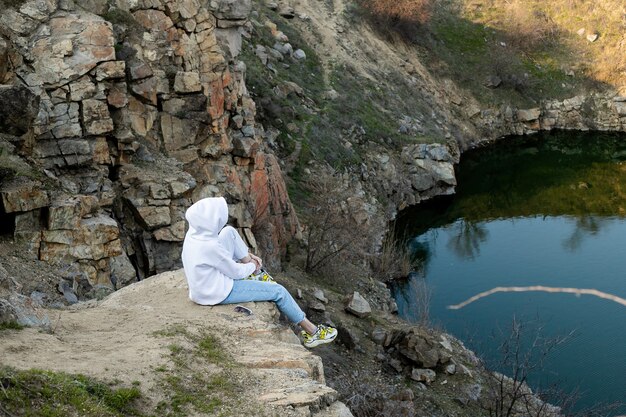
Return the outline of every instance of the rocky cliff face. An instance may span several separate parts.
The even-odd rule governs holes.
[[[231,207],[231,220],[254,250],[260,249],[270,265],[277,266],[286,243],[300,231],[276,158],[265,150],[263,132],[255,123],[255,107],[245,88],[245,64],[236,60],[243,26],[250,11],[250,1],[152,0],[97,0],[75,3],[70,0],[28,0],[1,11],[0,20],[0,156],[2,164],[0,184],[2,232],[28,243],[31,257],[56,263],[79,265],[73,288],[80,285],[117,287],[179,265],[179,253],[185,231],[184,210],[200,198],[224,194]]]

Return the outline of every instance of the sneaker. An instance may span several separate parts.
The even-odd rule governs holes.
[[[258,274],[252,274],[247,277],[246,280],[253,280],[271,283],[275,283],[275,281],[262,267]]]
[[[311,335],[304,331],[302,331],[303,341],[304,346],[308,348],[312,348],[322,344],[330,343],[335,339],[338,333],[336,329],[325,325],[318,325],[318,329],[315,334]]]

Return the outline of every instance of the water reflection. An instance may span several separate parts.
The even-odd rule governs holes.
[[[585,237],[596,235],[599,233],[602,227],[608,224],[609,219],[591,215],[589,216],[584,216],[577,218],[575,228],[573,232],[563,243],[563,247],[568,251],[573,252],[579,249]]]
[[[480,254],[480,245],[486,241],[489,235],[488,231],[483,224],[473,221],[462,219],[453,224],[452,226],[455,230],[452,234],[446,246],[453,251],[459,258],[473,259]]]

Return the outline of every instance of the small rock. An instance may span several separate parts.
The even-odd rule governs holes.
[[[393,400],[400,401],[413,401],[414,397],[414,394],[412,390],[408,388],[404,389],[391,396],[392,401]]]
[[[359,339],[353,329],[339,325],[334,327],[336,327],[338,331],[337,342],[345,346],[349,349],[354,349],[359,350],[360,348],[359,343]]]
[[[442,335],[441,338],[440,342],[439,342],[442,347],[451,352],[454,351],[450,342],[446,337]]]
[[[579,37],[580,36],[582,37],[585,33],[585,28],[581,28],[575,33],[577,33]]]
[[[278,4],[275,2],[268,2],[267,4],[266,2],[266,7],[267,7],[271,10],[276,11],[278,8]]]
[[[268,61],[268,54],[265,47],[261,45],[257,45],[255,51],[255,55],[260,59],[263,64],[263,65],[267,65]]]
[[[315,289],[313,293],[313,296],[318,300],[325,304],[329,303],[328,302],[328,299],[326,298],[324,293],[323,290],[319,289]]]
[[[387,333],[385,329],[378,327],[372,331],[371,336],[373,341],[379,345],[383,345],[384,342],[387,336]]]
[[[324,91],[323,97],[324,99],[331,100],[335,100],[339,97],[339,93],[336,90],[332,89],[325,92]]]
[[[465,375],[471,377],[473,377],[473,375],[471,371],[465,366],[463,365],[459,365],[459,369],[458,370],[460,374]]]
[[[435,381],[436,377],[436,373],[430,369],[425,369],[413,368],[411,375],[411,379],[420,382],[424,382],[428,385]]]
[[[598,39],[599,35],[597,33],[593,33],[591,34],[587,34],[586,39],[590,42],[594,42]]]
[[[304,51],[302,49],[298,49],[294,51],[293,56],[294,58],[298,60],[302,60],[306,59],[306,55]]]
[[[480,400],[482,392],[482,388],[481,385],[477,384],[472,384],[474,385],[467,386],[465,389],[465,393],[467,397],[470,401],[476,402]]]
[[[298,299],[302,299],[303,298],[303,294],[301,289],[297,288],[299,289],[296,289],[296,296]]]
[[[284,5],[278,10],[278,14],[283,17],[289,19],[291,19],[295,17],[295,13],[293,7],[292,7],[288,5]]]
[[[446,366],[445,371],[446,373],[450,375],[454,375],[456,372],[456,365],[454,364],[450,364]]]
[[[99,284],[94,286],[91,290],[87,292],[86,296],[87,298],[101,300],[107,296],[114,292],[114,291],[111,287],[104,285]]]
[[[279,51],[273,48],[269,48],[269,55],[276,60],[281,61],[284,59],[283,54]]]
[[[420,391],[424,391],[428,389],[427,388],[423,383],[419,382],[415,384],[416,389]]]
[[[401,361],[397,359],[392,359],[389,361],[389,365],[399,373],[401,373],[403,370],[403,365]]]
[[[32,300],[34,305],[38,307],[43,307],[45,302],[45,300],[49,299],[49,298],[48,294],[38,291],[33,291],[30,296],[31,300]]]
[[[293,53],[293,48],[291,44],[290,43],[286,43],[276,42],[273,46],[274,50],[275,49],[284,55],[292,55]]]
[[[345,302],[345,310],[361,318],[368,316],[371,312],[371,308],[369,303],[356,291],[348,297]]]
[[[72,287],[67,281],[63,280],[62,279],[59,283],[58,288],[59,292],[61,292],[69,304],[74,304],[78,302],[78,299]]]
[[[502,81],[500,77],[493,75],[486,78],[485,82],[485,86],[489,88],[496,88],[501,85]]]
[[[318,301],[314,301],[308,306],[313,310],[318,312],[322,312],[326,311],[324,304]]]

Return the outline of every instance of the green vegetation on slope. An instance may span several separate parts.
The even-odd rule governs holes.
[[[4,322],[0,323],[0,331],[5,330],[20,330],[24,329],[25,326],[20,325],[17,321],[7,321],[9,322]]]
[[[291,197],[298,202],[308,196],[300,181],[309,160],[324,161],[338,171],[361,164],[365,153],[374,146],[378,148],[397,149],[408,143],[442,141],[429,133],[435,131],[429,104],[418,98],[419,93],[410,83],[401,69],[381,70],[370,78],[365,78],[348,63],[332,63],[325,67],[316,53],[306,42],[299,32],[306,23],[295,24],[257,3],[260,15],[253,23],[255,28],[251,39],[245,40],[240,58],[247,64],[246,83],[257,106],[257,119],[267,127],[275,128],[279,133],[276,139],[278,155],[286,162]],[[285,54],[283,61],[270,58],[267,65],[263,64],[255,52],[258,44],[270,49],[277,41],[270,28],[273,24],[287,36],[294,49],[303,49],[307,58],[299,61]],[[401,128],[402,120],[420,126],[419,131]]]
[[[235,374],[235,363],[231,357],[227,355],[217,339],[210,334],[191,334],[181,325],[175,325],[156,333],[154,337],[166,337],[174,340],[169,346],[170,353],[168,365],[155,368],[156,372],[161,375],[159,385],[166,398],[157,405],[157,413],[161,416],[186,416],[196,412],[214,415],[221,411],[220,415],[232,415],[228,412],[236,410],[240,402],[237,393],[240,389],[235,382],[237,378]]]
[[[238,383],[243,377],[238,374],[236,365],[215,337],[208,333],[190,334],[183,325],[176,325],[155,333],[155,337],[171,339],[167,363],[154,369],[159,390],[158,398],[163,398],[152,411],[145,402],[140,402],[142,395],[136,380],[131,387],[119,386],[118,382],[106,383],[87,376],[35,369],[27,370],[18,370],[8,367],[0,367],[0,415],[58,417],[72,416],[103,417],[156,415],[161,416],[185,416],[196,413],[226,416],[236,415],[243,405],[238,394],[242,391]],[[10,325],[6,326],[12,329],[17,327]]]
[[[31,416],[54,417],[76,416],[97,417],[142,415],[136,407],[136,401],[140,396],[140,390],[135,387],[121,387],[117,388],[83,375],[74,375],[61,372],[44,371],[35,369],[22,371],[3,366],[0,370],[0,413],[13,416]]]

